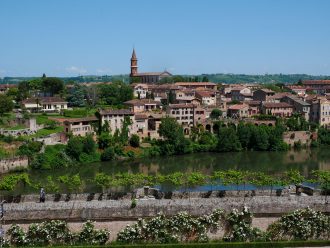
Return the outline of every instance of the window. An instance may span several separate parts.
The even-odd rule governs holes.
[[[64,109],[64,105],[61,105],[61,108]]]
[[[51,104],[48,104],[48,109],[51,109]]]

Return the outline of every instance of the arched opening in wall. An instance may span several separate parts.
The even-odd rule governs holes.
[[[28,133],[27,132],[23,132],[23,135],[28,135]]]
[[[189,135],[189,128],[185,128],[184,131],[184,133],[185,135]]]
[[[220,128],[219,124],[217,123],[216,122],[213,126],[213,133],[218,133]]]
[[[209,124],[208,123],[205,127],[205,129],[209,132],[211,132],[211,125]]]
[[[259,126],[259,124],[257,123],[255,123],[255,126]]]
[[[269,123],[268,126],[271,127],[274,125],[271,123]]]
[[[21,136],[21,133],[19,132],[15,135],[20,136]]]

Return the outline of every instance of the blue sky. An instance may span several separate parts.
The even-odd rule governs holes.
[[[303,73],[317,75],[330,75],[330,1],[326,0],[164,0],[122,0],[118,1],[104,0],[0,0],[0,77],[9,76],[38,76],[45,72],[48,76],[100,75],[125,74],[129,73],[129,60],[134,45],[139,61],[139,71],[161,71],[166,69],[175,74],[228,73],[262,74],[267,73]]]

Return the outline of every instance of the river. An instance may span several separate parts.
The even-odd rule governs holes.
[[[46,184],[46,179],[48,175],[52,175],[54,179],[61,175],[68,174],[72,175],[79,173],[83,181],[83,186],[87,192],[98,191],[97,187],[91,182],[97,172],[102,172],[109,174],[121,172],[140,173],[154,175],[158,173],[165,174],[176,172],[188,172],[199,171],[210,175],[213,171],[233,169],[238,170],[246,170],[258,172],[261,171],[273,175],[280,174],[290,169],[298,169],[307,178],[313,170],[330,170],[330,153],[328,147],[321,148],[295,151],[291,150],[287,152],[262,152],[252,151],[232,153],[203,153],[164,157],[159,157],[129,160],[104,162],[81,165],[71,168],[48,171],[29,171],[31,181],[38,182],[42,185]]]

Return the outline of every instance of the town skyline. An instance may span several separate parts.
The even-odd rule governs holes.
[[[185,74],[192,75],[218,73],[226,73],[256,75],[271,74],[296,74],[329,75],[330,66],[327,60],[330,54],[328,47],[330,36],[328,29],[329,21],[325,16],[330,4],[326,1],[311,2],[307,1],[248,1],[211,1],[206,5],[198,1],[187,1],[160,3],[150,3],[143,1],[136,3],[128,1],[117,3],[102,0],[93,2],[58,1],[54,3],[47,1],[35,1],[27,3],[19,1],[1,1],[0,7],[3,11],[0,20],[3,25],[2,34],[5,38],[0,40],[1,53],[0,70],[0,77],[13,76],[40,76],[43,72],[50,76],[105,75],[129,74],[129,61],[132,49],[135,46],[141,71],[147,72],[168,70],[171,74]]]

